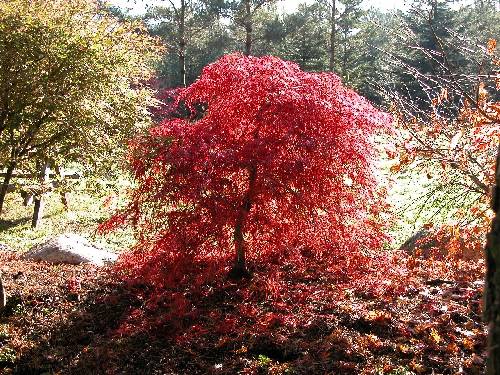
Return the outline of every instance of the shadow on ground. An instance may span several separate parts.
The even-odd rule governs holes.
[[[0,219],[0,232],[3,231],[11,229],[21,225],[22,226],[27,224],[31,222],[32,218],[30,217],[25,217],[20,219],[12,220],[6,220]]]
[[[18,305],[24,306],[20,313],[16,307],[0,318],[2,325],[16,320],[17,327],[32,344],[30,348],[24,348],[14,363],[2,365],[6,372],[16,374],[221,374],[321,374],[398,373],[414,371],[421,373],[453,373],[461,367],[471,374],[480,374],[484,369],[485,336],[478,309],[481,291],[471,289],[469,285],[455,283],[431,288],[421,295],[418,290],[391,302],[365,296],[354,296],[344,303],[330,304],[327,291],[332,285],[314,285],[321,298],[300,303],[292,301],[286,306],[273,302],[263,294],[248,301],[248,290],[257,290],[260,275],[252,280],[241,283],[228,283],[192,300],[193,304],[188,313],[181,315],[172,314],[174,307],[168,303],[153,311],[145,302],[144,291],[139,288],[126,287],[115,280],[94,283],[85,292],[76,293],[68,289],[56,300],[47,293],[18,297]],[[438,311],[432,316],[423,307],[446,302],[442,295],[454,297],[454,313],[447,315]],[[291,289],[302,290],[306,284],[289,285]],[[464,331],[464,338],[460,336],[456,328]],[[142,322],[142,329],[133,323]]]

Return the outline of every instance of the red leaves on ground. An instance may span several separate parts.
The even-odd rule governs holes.
[[[351,373],[356,374],[391,373],[404,369],[429,373],[482,373],[484,366],[487,327],[481,322],[480,308],[482,281],[423,284],[420,279],[400,280],[401,284],[412,284],[405,293],[400,293],[393,299],[389,294],[375,298],[360,293],[365,287],[354,288],[352,283],[338,284],[334,273],[323,272],[329,263],[309,262],[307,271],[292,270],[290,262],[273,271],[264,267],[256,271],[252,279],[237,284],[220,280],[204,285],[196,296],[188,285],[179,285],[175,294],[160,296],[154,307],[144,285],[123,286],[112,270],[88,266],[54,265],[23,260],[17,255],[0,252],[0,263],[9,300],[10,313],[3,312],[1,318],[2,339],[0,350],[13,349],[17,355],[14,363],[1,363],[0,368],[7,373],[14,369],[19,373],[40,373],[48,371],[75,374],[102,373],[161,373],[280,374]],[[269,275],[280,271],[278,294],[266,294],[263,287]],[[67,283],[75,277],[82,282],[78,290],[81,299],[73,299]],[[415,274],[425,276],[428,265],[422,263],[414,268]],[[182,314],[176,314],[172,307],[176,304],[184,306]]]

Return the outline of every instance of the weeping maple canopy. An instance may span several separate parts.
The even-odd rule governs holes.
[[[185,266],[204,261],[213,264],[228,264],[228,258],[236,257],[233,270],[245,271],[245,258],[275,260],[296,252],[317,256],[335,256],[369,248],[379,248],[385,239],[376,220],[380,204],[376,193],[374,133],[390,126],[389,117],[353,91],[342,86],[340,79],[332,73],[310,73],[301,71],[298,65],[272,57],[247,57],[233,53],[204,68],[200,79],[180,93],[180,98],[193,113],[190,119],[167,119],[131,143],[130,163],[138,185],[127,208],[107,224],[132,223],[139,232],[139,242],[126,263],[137,272],[160,275],[162,281],[185,275]]]

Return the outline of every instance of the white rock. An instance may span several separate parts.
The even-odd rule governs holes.
[[[7,245],[2,243],[0,243],[0,251],[10,252],[11,251],[15,251]]]
[[[31,260],[44,261],[52,263],[64,263],[71,264],[90,263],[101,266],[108,262],[113,262],[117,259],[117,255],[108,251],[94,247],[87,239],[79,235],[73,234],[64,234],[50,239],[45,242],[30,249],[24,256],[25,259]]]

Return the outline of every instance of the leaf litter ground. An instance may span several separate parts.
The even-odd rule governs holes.
[[[411,259],[412,277],[405,281],[408,285],[404,293],[375,295],[359,289],[336,285],[326,276],[321,274],[322,265],[311,266],[303,277],[285,278],[286,295],[272,295],[262,292],[264,283],[268,282],[267,275],[256,270],[252,279],[237,283],[225,281],[206,287],[205,292],[189,298],[182,313],[176,313],[172,303],[158,302],[154,307],[147,303],[145,286],[124,284],[109,270],[90,266],[52,265],[22,260],[18,254],[0,251],[0,264],[9,301],[0,318],[0,373],[19,374],[280,374],[483,374],[485,365],[486,329],[480,318],[484,269],[481,262],[460,263],[452,273],[450,264]]]

